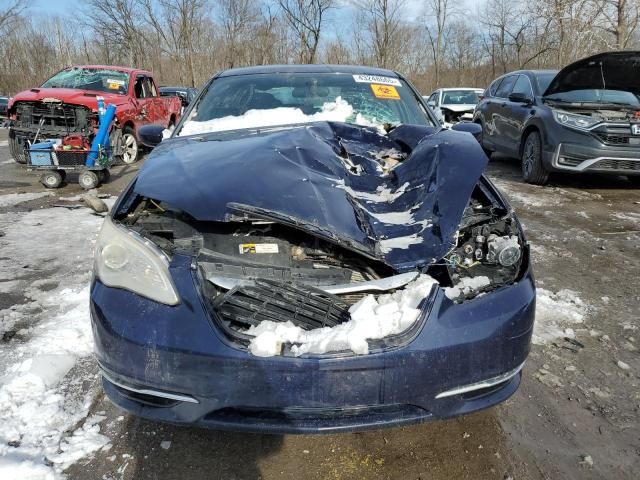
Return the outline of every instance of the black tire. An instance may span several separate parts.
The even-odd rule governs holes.
[[[639,188],[640,188],[640,175],[629,175],[627,177],[632,186]]]
[[[532,131],[527,136],[523,145],[521,158],[522,162],[522,170],[523,180],[528,183],[538,185],[545,185],[549,177],[549,173],[544,167],[542,160],[542,144],[540,134],[536,131]]]
[[[25,151],[25,146],[22,137],[18,137],[15,132],[10,128],[8,133],[9,141],[9,147],[10,153],[12,157],[17,163],[22,164],[27,164],[27,155]]]
[[[81,187],[86,190],[90,190],[97,187],[100,183],[100,179],[98,175],[95,171],[89,170],[84,170],[79,176],[78,182]]]
[[[47,188],[54,189],[59,188],[62,183],[64,179],[63,175],[59,171],[55,170],[47,171],[41,175],[40,182]]]
[[[101,184],[110,182],[110,171],[107,169],[103,170],[98,171],[98,173],[99,179]]]
[[[126,164],[133,164],[139,159],[141,151],[140,146],[137,141],[134,130],[130,127],[126,126],[123,130],[122,140],[123,144],[123,149],[122,162]]]

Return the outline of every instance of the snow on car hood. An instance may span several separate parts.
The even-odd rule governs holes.
[[[575,90],[594,89],[605,89],[627,91],[636,94],[640,94],[640,87],[636,75],[640,68],[640,51],[621,51],[619,52],[612,52],[595,55],[575,62],[562,69],[554,78],[545,92],[544,96]]]
[[[241,215],[265,217],[291,225],[380,259],[401,271],[442,258],[455,243],[455,237],[463,212],[488,160],[477,142],[470,134],[421,126],[402,125],[383,136],[374,129],[341,123],[320,122],[309,125],[261,130],[247,130],[213,133],[197,137],[174,138],[162,142],[145,162],[134,186],[134,193],[163,201],[201,221],[229,221]],[[388,152],[404,152],[404,158],[391,169],[383,168],[381,160]]]

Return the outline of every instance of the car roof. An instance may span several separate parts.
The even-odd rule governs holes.
[[[475,87],[449,87],[445,88],[441,88],[437,90],[446,91],[453,91],[464,90],[477,91],[484,90],[483,88]]]
[[[499,78],[512,74],[534,74],[532,75],[547,73],[553,74],[557,74],[559,70],[553,69],[538,69],[534,70],[518,70],[510,72],[507,73],[495,78]]]
[[[246,67],[231,69],[222,72],[217,76],[224,77],[257,74],[290,73],[339,73],[354,74],[375,75],[399,78],[399,75],[394,71],[386,69],[362,66],[350,65],[310,64],[311,65],[288,64],[286,65],[270,65]]]
[[[138,73],[149,74],[151,77],[151,72],[144,70],[127,67],[110,65],[72,65],[62,70],[69,68],[84,68],[107,69],[119,71],[125,73]]]

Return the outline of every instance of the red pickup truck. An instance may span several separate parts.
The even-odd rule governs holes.
[[[178,122],[181,110],[181,100],[177,97],[161,97],[152,74],[146,71],[116,66],[87,65],[69,67],[57,73],[39,87],[18,93],[13,97],[8,106],[8,115],[10,120],[9,145],[12,156],[18,163],[26,163],[25,149],[29,142],[79,135],[87,137],[89,144],[98,126],[98,114],[97,97],[103,97],[105,105],[116,104],[116,118],[110,134],[113,156],[126,163],[134,163],[139,157],[138,127],[148,124],[158,124],[169,128]]]

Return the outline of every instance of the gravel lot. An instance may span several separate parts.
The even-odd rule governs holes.
[[[171,426],[138,419],[116,409],[103,396],[95,363],[90,356],[82,358],[66,373],[67,395],[78,395],[90,400],[84,415],[100,415],[95,422],[110,441],[109,445],[70,465],[65,472],[71,479],[337,479],[545,479],[636,478],[640,469],[640,291],[640,190],[632,188],[624,178],[557,177],[545,188],[521,183],[518,162],[505,158],[493,158],[488,173],[513,204],[523,222],[531,242],[539,295],[536,337],[520,389],[510,400],[497,408],[450,421],[352,435],[312,436],[279,436],[234,434]],[[5,130],[0,129],[0,257],[5,257],[4,229],[30,212],[67,202],[82,192],[76,183],[70,184],[48,196],[3,206],[2,199],[11,194],[44,191],[37,177],[9,159]],[[12,352],[17,352],[48,310],[20,318],[19,325],[5,332],[0,343],[0,379],[6,372]],[[0,320],[9,318],[8,313],[27,308],[32,300],[25,292],[24,284],[0,277]],[[30,266],[26,255],[23,261],[23,282],[50,282],[54,289],[64,278],[61,266],[45,269]],[[111,183],[100,188],[100,193],[118,194],[140,166],[114,168]],[[41,231],[41,244],[52,250],[73,248],[48,237],[49,231]],[[90,259],[78,258],[78,265],[91,265]],[[71,234],[75,224],[64,225]]]

